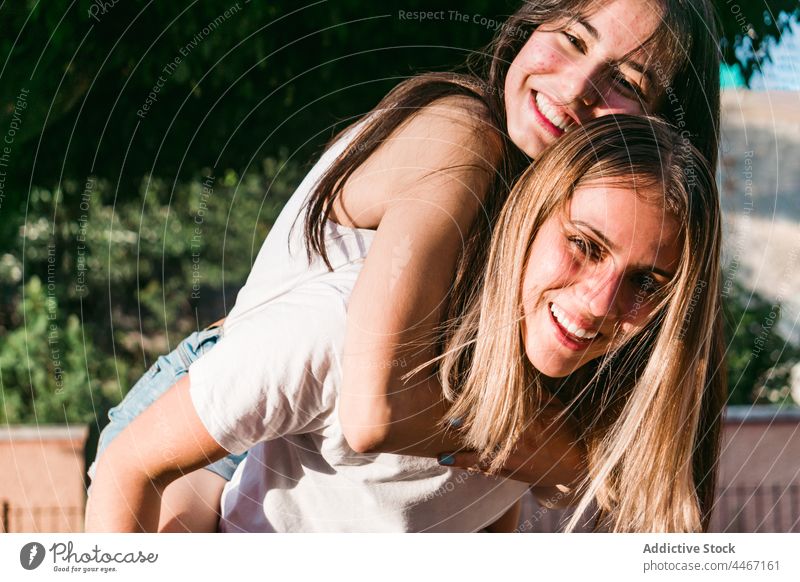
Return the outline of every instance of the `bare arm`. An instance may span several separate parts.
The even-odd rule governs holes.
[[[575,490],[571,488],[561,485],[556,486],[538,487],[540,486],[531,487],[531,492],[537,500],[540,505],[549,509],[556,508],[565,508],[573,506],[578,500]]]
[[[577,425],[571,417],[561,415],[564,406],[556,398],[552,398],[525,430],[518,441],[514,450],[500,472],[500,476],[532,484],[531,489],[538,500],[549,500],[558,506],[564,506],[572,497],[573,490],[586,473],[586,453],[585,444],[575,437],[578,433]],[[440,462],[446,459],[446,465],[481,471],[478,454],[468,451],[440,455]]]
[[[99,460],[98,467],[87,508],[86,532],[155,532],[158,526],[162,495],[167,485],[182,475],[204,466],[225,456],[227,452],[209,435],[196,413],[189,394],[190,376],[186,375],[158,400],[131,423],[111,444]]]
[[[343,366],[343,386],[340,403],[340,416],[346,438],[354,450],[361,452],[389,451],[429,456],[459,447],[456,440],[436,428],[446,409],[441,385],[428,369],[406,382],[401,376],[433,357],[434,329],[440,322],[463,242],[473,225],[492,175],[490,159],[491,139],[474,128],[477,113],[451,106],[435,106],[415,116],[378,150],[346,186],[343,194],[344,204],[367,200],[383,205],[377,232],[349,303]]]

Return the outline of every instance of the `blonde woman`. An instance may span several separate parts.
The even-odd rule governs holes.
[[[614,531],[653,532],[693,532],[707,529],[713,504],[722,409],[726,398],[724,367],[718,348],[720,243],[720,213],[713,174],[702,155],[661,121],[622,116],[586,124],[574,135],[555,144],[520,180],[499,218],[485,275],[464,283],[467,307],[450,321],[438,372],[452,405],[445,420],[459,424],[462,439],[492,471],[499,469],[514,452],[515,442],[550,393],[556,395],[573,415],[587,450],[587,475],[572,493],[578,507],[567,529],[573,529],[593,500],[598,504],[597,527]]]
[[[712,341],[719,308],[718,278],[720,233],[718,200],[710,168],[699,153],[662,120],[629,116],[610,116],[591,121],[549,147],[517,183],[499,217],[485,268],[474,271],[469,256],[462,257],[447,320],[436,360],[439,378],[452,405],[442,426],[458,430],[491,471],[500,469],[519,445],[519,438],[555,393],[573,417],[579,440],[574,449],[586,451],[587,476],[573,491],[579,510],[567,529],[573,529],[592,500],[601,508],[597,527],[614,531],[700,531],[707,526],[713,493],[724,382]],[[214,350],[228,362],[227,385],[182,381],[133,421],[101,459],[88,512],[87,529],[154,530],[158,524],[161,492],[180,475],[232,453],[250,451],[222,493],[222,531],[314,531],[381,530],[446,531],[476,529],[506,515],[527,486],[517,481],[464,474],[423,458],[355,453],[346,443],[337,411],[341,378],[340,361],[346,305],[361,265],[358,260],[291,292],[250,323],[263,342],[250,345],[251,335],[224,339]],[[372,239],[356,235],[351,252],[366,252]],[[267,379],[251,391],[246,378],[254,373]],[[432,436],[421,431],[411,437],[424,440]]]

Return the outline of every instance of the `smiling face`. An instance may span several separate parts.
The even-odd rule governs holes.
[[[661,19],[661,6],[659,2],[636,0],[611,0],[592,13],[578,18],[573,22],[557,22],[544,25],[535,30],[511,64],[505,80],[504,94],[508,133],[512,141],[533,159],[550,143],[562,135],[569,127],[607,114],[620,113],[638,114],[647,112],[659,100],[653,74],[643,69],[645,55],[634,53],[655,31]]]
[[[652,311],[653,293],[671,279],[680,259],[680,229],[678,221],[661,206],[650,201],[659,196],[637,194],[631,187],[597,181],[578,187],[564,212],[557,212],[543,223],[531,246],[522,283],[523,320],[522,331],[525,350],[531,364],[544,375],[553,378],[565,377],[590,361],[606,354],[617,329],[624,337],[646,326]]]

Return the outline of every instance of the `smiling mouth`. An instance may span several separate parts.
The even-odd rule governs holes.
[[[574,124],[574,121],[558,112],[554,104],[546,97],[541,93],[532,90],[530,100],[537,122],[546,130],[555,137],[561,137],[570,126]]]
[[[603,336],[598,332],[590,332],[578,329],[571,331],[560,322],[554,311],[559,311],[558,307],[552,303],[548,303],[548,310],[551,322],[556,330],[556,338],[566,347],[574,351],[583,350]],[[583,338],[575,333],[583,334]]]

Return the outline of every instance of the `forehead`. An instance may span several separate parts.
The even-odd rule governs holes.
[[[681,227],[677,218],[665,209],[660,192],[651,187],[647,191],[637,192],[632,185],[624,185],[617,183],[596,182],[578,186],[569,203],[566,214],[572,222],[584,223],[603,234],[617,249],[620,255],[629,257],[637,262],[653,264],[669,271],[676,264],[680,254]]]
[[[608,59],[618,59],[636,51],[651,37],[661,24],[664,7],[659,0],[611,0],[606,2],[593,2],[588,4],[588,9],[575,16],[575,21],[586,25],[590,35],[598,44],[609,52]]]

